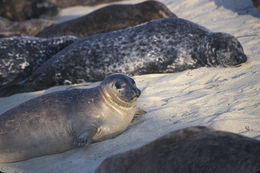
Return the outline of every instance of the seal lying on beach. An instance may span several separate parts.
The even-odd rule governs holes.
[[[134,26],[148,21],[160,18],[167,17],[178,17],[170,11],[165,5],[159,2],[155,1],[147,1],[140,3],[132,5],[133,4],[122,4],[110,5],[97,10],[91,13],[76,19],[65,22],[59,24],[55,24],[47,28],[40,32],[37,36],[40,37],[51,37],[69,35],[73,35],[79,37],[83,37],[88,36],[94,34],[112,31],[125,28],[130,26]]]
[[[139,148],[109,157],[103,161],[96,171],[96,173],[149,173],[153,172],[160,173],[215,173],[259,173],[260,169],[260,141],[228,132],[218,131],[204,127],[196,126],[198,127],[191,127],[180,130],[174,131],[154,141]]]
[[[56,5],[52,3],[47,0],[1,0],[0,3],[0,16],[1,16],[10,20],[15,21],[24,21],[29,19],[42,18],[46,18],[53,17],[57,15],[59,11],[59,9]]]
[[[18,82],[25,79],[27,77],[32,74],[32,72],[36,70],[39,66],[49,59],[53,55],[54,55],[61,50],[73,42],[77,38],[72,36],[67,36],[48,39],[43,39],[35,37],[25,36],[12,36],[14,37],[4,38],[0,39],[0,87],[8,84],[12,82]]]
[[[27,21],[21,22],[14,22],[1,17],[0,18],[0,38],[4,37],[8,37],[21,34],[30,35],[35,35],[45,28],[53,24],[54,22],[50,20],[40,19],[32,19]]]
[[[101,4],[114,2],[118,1],[122,1],[120,0],[48,0],[48,2],[50,2],[58,6],[58,7],[65,8],[73,6],[92,6]]]
[[[137,87],[133,79],[121,74],[115,74],[107,77],[104,80],[99,86],[89,89],[78,89],[55,92],[30,100],[0,115],[0,162],[14,162],[29,159],[35,157],[51,154],[63,152],[76,147],[113,137],[117,135],[126,129],[133,118],[135,113],[137,97],[142,93]]]
[[[137,75],[155,73],[170,73],[182,71],[188,69],[193,69],[205,66],[235,66],[247,61],[247,58],[240,43],[235,37],[225,33],[217,33],[211,32],[201,26],[189,21],[178,18],[163,18],[133,27],[128,28],[112,32],[94,35],[78,40],[55,55],[46,62],[29,77],[21,83],[6,87],[0,89],[0,96],[7,96],[15,93],[33,91],[44,89],[52,86],[70,83],[79,83],[85,81],[102,81],[107,74],[118,73],[122,73],[130,75]]]

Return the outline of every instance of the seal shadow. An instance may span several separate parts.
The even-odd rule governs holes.
[[[260,14],[257,9],[258,8],[255,8],[252,1],[250,0],[241,0],[239,4],[237,0],[231,0],[227,1],[223,0],[210,0],[213,1],[217,6],[217,8],[220,8],[222,6],[227,9],[231,10],[239,15],[249,15],[260,18]]]

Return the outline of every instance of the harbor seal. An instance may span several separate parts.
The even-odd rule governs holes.
[[[37,34],[42,30],[47,27],[53,24],[54,22],[54,21],[43,19],[32,19],[27,21],[21,22],[13,22],[4,18],[0,17],[0,38],[4,37],[8,37],[22,34],[27,35],[31,35],[33,36]]]
[[[49,0],[47,1],[52,3],[55,4],[61,8],[65,8],[75,6],[92,6],[101,4],[114,2],[118,1],[122,1],[120,0]]]
[[[22,80],[31,75],[33,71],[34,71],[42,64],[46,61],[53,55],[54,55],[61,50],[72,43],[77,38],[73,36],[67,36],[45,39],[35,37],[25,36],[14,36],[12,37],[4,38],[0,39],[0,88],[8,84],[18,82]]]
[[[253,5],[256,6],[254,7],[258,9],[259,12],[260,10],[260,0],[251,0],[253,1]]]
[[[29,19],[42,18],[48,18],[53,17],[57,15],[59,11],[59,9],[56,5],[52,3],[47,0],[1,0],[0,3],[0,16],[1,16],[10,20],[15,21],[24,21]]]
[[[78,40],[55,55],[46,62],[21,83],[8,86],[0,89],[0,96],[7,96],[15,93],[33,91],[44,89],[57,85],[63,85],[67,83],[76,83],[103,80],[107,74],[118,73],[123,73],[129,75],[136,75],[156,73],[168,73],[179,72],[188,69],[193,69],[206,66],[208,67],[213,66],[236,66],[247,61],[247,57],[244,53],[241,44],[234,36],[224,33],[219,33],[211,32],[202,26],[181,18],[162,18],[145,23],[137,26],[111,32],[94,35],[84,38]]]
[[[196,127],[191,127],[171,132],[168,134],[154,141],[139,148],[135,149],[109,157],[102,162],[95,173],[149,173],[153,172],[164,173],[205,173],[207,172],[222,173],[226,172],[231,173],[259,173],[260,169],[260,141],[243,136],[232,133],[220,131],[216,131],[205,127],[198,126]]]
[[[120,74],[114,74],[105,78],[99,86],[89,89],[78,89],[55,92],[30,100],[0,115],[0,163],[15,162],[45,155],[63,152],[76,147],[86,145],[90,143],[113,137],[125,130],[135,115],[137,97],[142,93],[137,87],[133,79],[127,76]]]
[[[79,37],[84,37],[95,34],[100,33],[112,31],[125,28],[130,26],[134,26],[148,21],[161,18],[172,17],[178,17],[170,11],[165,5],[157,1],[147,1],[140,3],[132,5],[133,4],[120,4],[110,5],[99,9],[91,13],[76,19],[64,22],[59,24],[55,24],[47,28],[40,32],[37,36],[46,38],[48,37],[52,37],[68,35],[73,35]]]

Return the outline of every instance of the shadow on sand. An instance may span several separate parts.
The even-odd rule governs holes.
[[[214,1],[217,6],[217,8],[223,7],[225,8],[233,11],[240,15],[252,15],[252,16],[260,18],[260,12],[254,6],[252,1],[250,0],[212,0],[210,1]]]

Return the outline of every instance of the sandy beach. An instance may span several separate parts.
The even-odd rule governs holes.
[[[166,5],[169,9],[179,17],[195,22],[215,32],[225,32],[236,36],[241,43],[248,58],[247,62],[238,67],[226,68],[219,67],[215,68],[202,68],[169,74],[152,74],[133,77],[137,84],[138,88],[142,89],[142,94],[137,103],[137,107],[144,109],[147,113],[141,117],[123,133],[115,138],[92,144],[89,146],[68,151],[64,153],[46,156],[20,162],[8,164],[0,164],[0,171],[11,173],[17,172],[34,173],[83,173],[93,173],[99,164],[108,156],[135,148],[153,140],[171,131],[191,126],[198,125],[208,126],[219,130],[223,130],[240,134],[260,140],[260,14],[250,0],[231,0],[227,2],[223,0],[195,0],[191,1],[187,0],[159,0]],[[88,83],[79,85],[54,87],[47,90],[18,94],[0,99],[0,114],[19,104],[37,96],[59,90],[70,89],[74,87],[94,87],[99,83]],[[105,5],[91,7],[75,7],[62,10],[56,21],[59,22],[77,17],[90,12]],[[142,2],[139,0],[132,1],[124,1],[120,3],[133,3]]]

